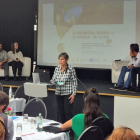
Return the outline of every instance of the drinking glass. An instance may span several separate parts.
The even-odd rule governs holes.
[[[23,122],[26,123],[28,123],[28,114],[24,114],[23,118]]]
[[[37,123],[35,118],[31,118],[30,123],[31,130],[32,129],[36,129],[36,123]]]
[[[17,136],[18,135],[22,134],[22,124],[21,123],[17,123],[16,132]]]

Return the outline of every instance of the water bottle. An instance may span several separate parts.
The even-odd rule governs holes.
[[[10,87],[9,90],[9,99],[11,99],[12,93],[12,87]]]
[[[38,128],[37,126],[38,132],[42,132],[43,128],[42,119],[41,113],[39,113],[38,122]]]

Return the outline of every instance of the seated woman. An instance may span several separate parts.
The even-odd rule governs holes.
[[[5,131],[4,122],[2,118],[0,116],[0,140],[4,140],[5,138]]]
[[[85,98],[85,102],[84,107],[83,114],[80,114],[76,115],[70,120],[65,123],[60,127],[63,129],[71,129],[71,127],[74,132],[74,139],[77,140],[80,135],[81,135],[84,130],[90,126],[91,126],[93,120],[103,115],[100,108],[100,101],[98,93],[96,90],[96,88],[92,88],[88,89],[85,93],[84,98]]]
[[[114,130],[110,136],[109,136],[107,140],[140,140],[140,139],[135,133],[133,130],[127,127],[120,126],[122,127],[119,127],[115,129]]]
[[[18,50],[19,46],[18,48],[18,43],[17,42],[13,43],[12,42],[10,54],[9,56],[10,58],[9,59],[9,63],[10,61],[9,65],[13,67],[12,68],[15,82],[17,80],[16,77],[16,72],[18,68],[19,81],[20,80],[22,80],[21,76],[22,72],[23,63],[22,62],[23,56],[22,52]]]

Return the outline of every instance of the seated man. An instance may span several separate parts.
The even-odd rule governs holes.
[[[139,45],[137,44],[131,44],[130,47],[130,53],[131,59],[128,65],[129,66],[123,66],[121,70],[121,71],[117,85],[117,87],[116,85],[113,89],[112,87],[113,90],[125,91],[129,89],[131,85],[131,72],[134,67],[140,67],[140,58]],[[129,72],[128,78],[127,79],[125,83],[124,84],[124,79],[126,72]]]
[[[130,89],[129,89],[126,91],[131,91],[135,93],[140,93],[140,67],[134,67],[131,72],[132,85]],[[136,84],[137,78],[137,73],[138,75],[138,88]]]
[[[12,116],[8,116],[4,114],[5,111],[9,103],[9,98],[7,94],[5,92],[1,91],[0,92],[0,118],[1,116],[4,121],[4,125],[5,123],[7,133],[6,134],[5,140],[12,140],[13,138],[14,130],[13,121],[11,117]]]
[[[7,63],[8,59],[7,52],[2,49],[2,43],[0,43],[0,67],[2,70],[4,66],[5,80],[8,81],[9,71],[8,61]]]

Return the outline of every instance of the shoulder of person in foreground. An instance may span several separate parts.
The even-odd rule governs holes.
[[[8,116],[7,128],[8,134],[8,140],[12,140],[13,139],[14,131],[14,126],[13,121],[11,116]]]
[[[4,121],[2,117],[0,117],[0,122],[1,120],[0,127],[0,140],[4,140],[5,136],[5,128],[3,124],[4,124]]]

